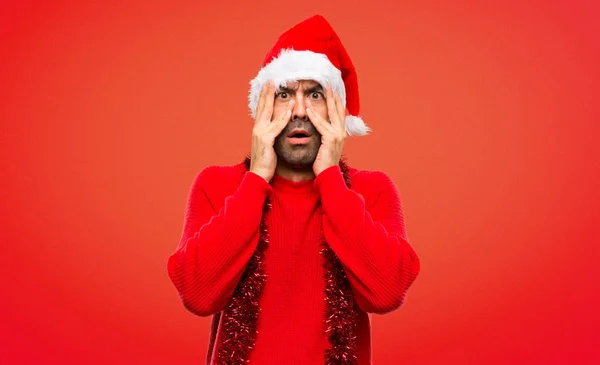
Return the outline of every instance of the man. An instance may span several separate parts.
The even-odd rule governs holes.
[[[322,16],[314,16],[286,31],[267,55],[263,67],[251,84],[249,103],[254,121],[250,159],[232,166],[213,166],[203,169],[193,182],[187,204],[183,232],[177,250],[168,259],[168,272],[186,308],[199,316],[213,316],[207,364],[371,364],[369,313],[387,313],[400,307],[420,268],[419,259],[407,239],[399,195],[392,180],[384,172],[356,170],[340,160],[346,135],[366,135],[370,130],[357,115],[359,110],[357,77],[349,57],[335,32]]]

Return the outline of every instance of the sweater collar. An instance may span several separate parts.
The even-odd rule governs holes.
[[[282,192],[299,193],[316,193],[316,189],[314,185],[314,178],[302,181],[296,182],[276,174],[272,178],[272,186],[274,190]]]

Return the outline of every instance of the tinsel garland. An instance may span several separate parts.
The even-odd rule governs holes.
[[[223,312],[222,324],[223,338],[220,344],[216,358],[216,365],[239,365],[249,363],[249,355],[254,347],[257,333],[257,326],[260,309],[260,298],[267,278],[264,261],[264,254],[269,245],[269,236],[266,223],[266,217],[271,208],[271,200],[267,197],[263,206],[263,213],[260,225],[260,235],[258,245],[245,270],[234,292],[230,302]],[[320,253],[323,257],[325,288],[325,312],[326,334],[331,347],[325,350],[324,363],[328,365],[357,365],[356,340],[355,332],[357,321],[354,299],[348,279],[341,263],[326,241],[322,241]],[[350,180],[346,163],[342,160],[339,165],[348,188],[350,188]],[[246,156],[244,163],[248,171],[250,167],[250,158]]]

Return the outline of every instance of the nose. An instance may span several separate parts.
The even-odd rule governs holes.
[[[308,120],[308,117],[306,113],[306,109],[305,102],[302,95],[298,95],[295,102],[292,113],[292,119],[297,119]]]

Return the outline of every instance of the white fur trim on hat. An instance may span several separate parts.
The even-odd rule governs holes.
[[[260,70],[256,77],[250,83],[249,101],[248,105],[251,111],[252,118],[256,118],[256,110],[262,88],[271,80],[273,80],[277,88],[284,86],[290,81],[305,80],[313,80],[325,87],[331,85],[333,91],[338,93],[342,100],[343,106],[346,107],[346,92],[341,73],[329,60],[326,55],[317,53],[310,51],[298,51],[291,49],[283,49],[278,56]],[[349,135],[358,136],[367,135],[371,130],[358,116],[347,116],[345,120],[346,124],[346,130]]]

